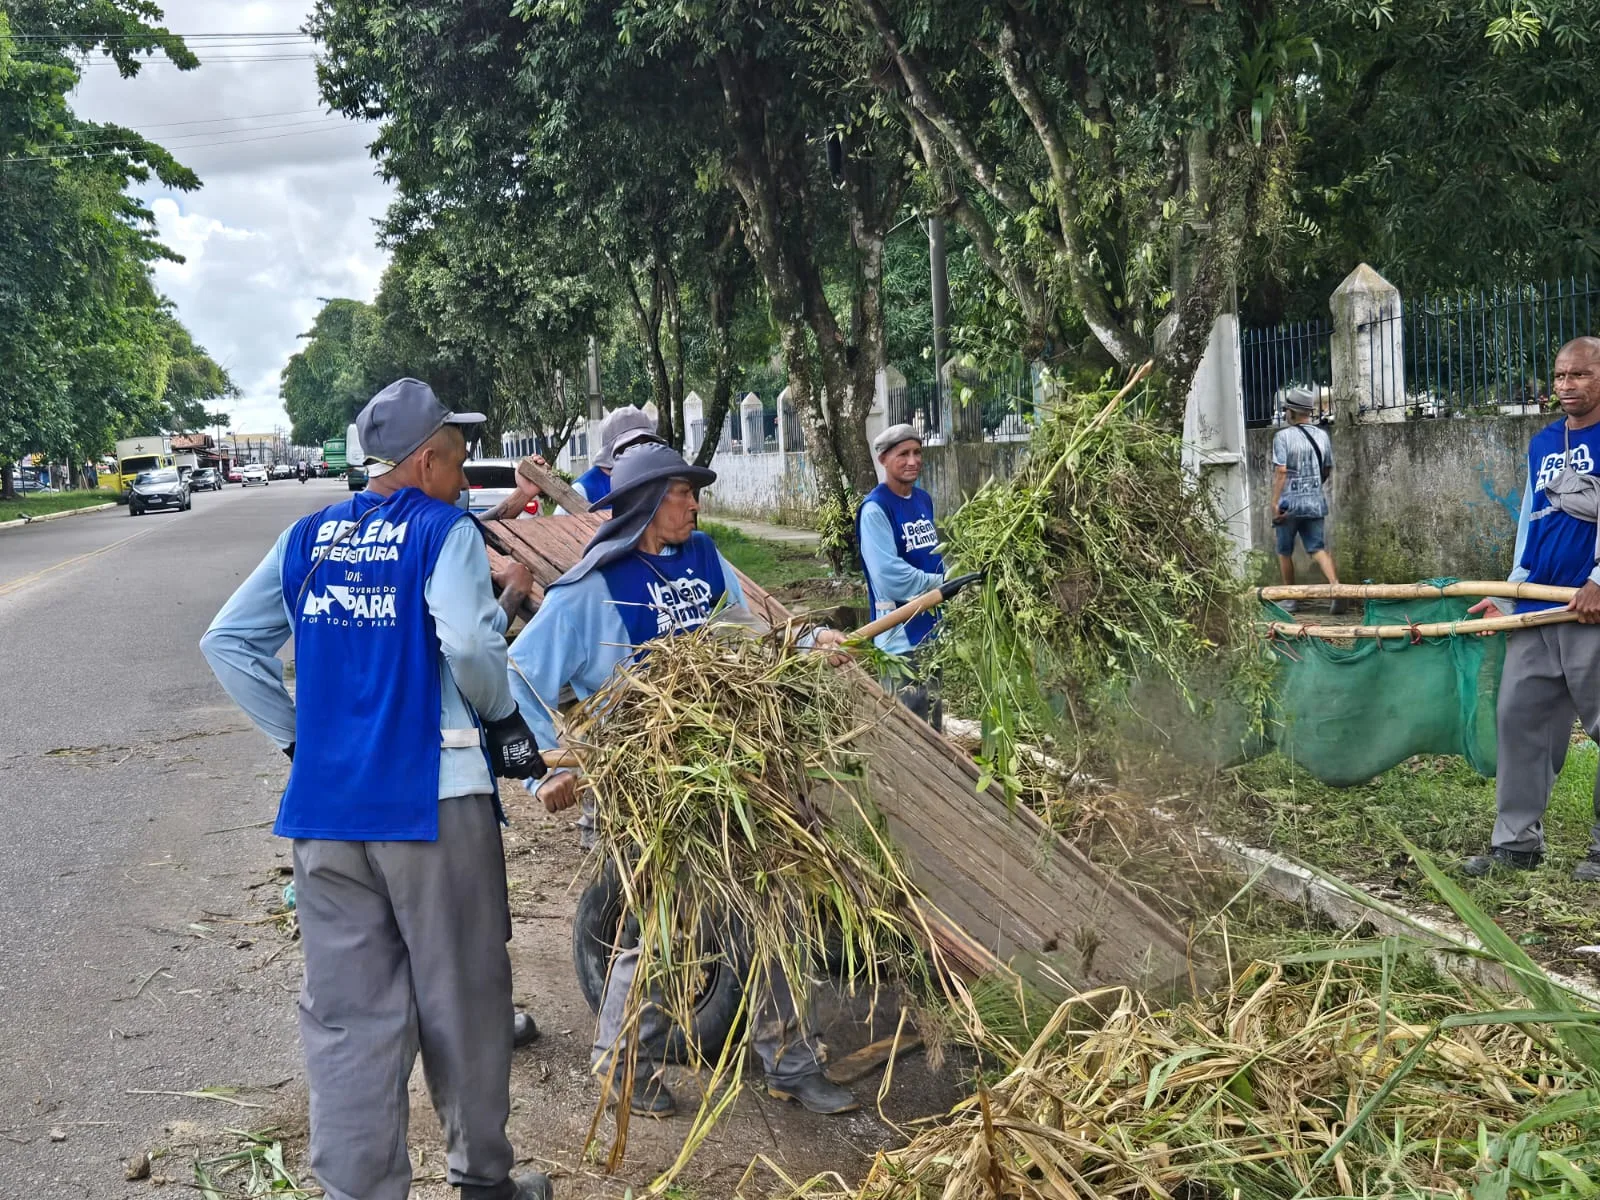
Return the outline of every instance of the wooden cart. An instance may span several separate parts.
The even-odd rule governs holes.
[[[1156,994],[1188,992],[1194,978],[1185,934],[1139,899],[1124,883],[1087,858],[1026,809],[1010,807],[996,789],[978,792],[979,774],[969,755],[909,713],[862,670],[853,670],[864,709],[877,717],[860,741],[868,759],[871,796],[885,819],[890,839],[903,853],[912,876],[931,905],[930,925],[947,956],[973,976],[1008,967],[1049,993],[1124,984]],[[529,569],[535,582],[529,606],[537,608],[547,587],[578,561],[603,517],[591,514],[490,522],[491,554],[504,551]],[[739,575],[750,609],[776,626],[791,620],[791,614],[757,583]]]

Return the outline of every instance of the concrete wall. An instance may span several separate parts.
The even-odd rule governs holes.
[[[1526,450],[1531,437],[1554,418],[1551,413],[1537,416],[1418,420],[1396,423],[1337,425],[1331,430],[1335,462],[1330,501],[1329,542],[1342,581],[1402,582],[1437,576],[1501,579],[1510,571],[1517,516],[1526,479]],[[1269,556],[1276,553],[1267,509],[1271,496],[1270,446],[1275,429],[1250,429],[1247,441],[1251,494],[1255,501],[1251,518],[1253,547]],[[1320,572],[1298,554],[1300,581],[1320,581]],[[1276,579],[1276,561],[1270,561],[1264,572]]]
[[[807,454],[717,454],[711,464],[719,479],[704,493],[704,506],[708,516],[723,515],[801,525],[810,523],[816,511],[817,493]],[[991,477],[1007,477],[1014,472],[1024,449],[1024,443],[958,443],[924,448],[924,469],[920,485],[931,493],[937,513],[949,514]]]

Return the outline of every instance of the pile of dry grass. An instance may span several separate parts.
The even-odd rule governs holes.
[[[569,724],[567,743],[576,749],[596,798],[600,851],[621,878],[628,908],[639,922],[640,963],[629,1001],[627,1026],[634,1029],[652,995],[680,1029],[693,1030],[695,1006],[710,957],[732,953],[744,973],[747,1008],[777,974],[796,983],[818,973],[825,946],[842,961],[844,979],[873,993],[888,982],[920,990],[929,984],[928,936],[916,915],[917,893],[884,835],[865,792],[865,766],[851,744],[864,727],[848,683],[822,655],[795,648],[784,629],[757,637],[727,626],[710,626],[652,644],[641,658],[583,705]],[[709,1068],[708,1101],[685,1152],[687,1156],[732,1093],[718,1084],[739,1079],[753,1022],[745,1021],[743,1035],[717,1054],[690,1041],[691,1066]]]
[[[1547,1034],[1515,1013],[1479,1013],[1460,993],[1405,994],[1392,987],[1388,969],[1333,961],[1308,977],[1290,978],[1282,966],[1255,963],[1222,992],[1169,1011],[1153,1011],[1127,992],[1090,994],[1062,1006],[1019,1061],[901,1149],[880,1154],[860,1188],[844,1188],[837,1178],[814,1179],[795,1195],[880,1200],[992,1197],[996,1200],[1146,1200],[1150,1198],[1241,1200],[1341,1196],[1464,1196],[1474,1179],[1491,1181],[1483,1196],[1594,1195],[1573,1145],[1597,1098],[1584,1090],[1590,1078],[1550,1045]],[[1538,1132],[1517,1132],[1522,1121],[1568,1151],[1542,1150]]]

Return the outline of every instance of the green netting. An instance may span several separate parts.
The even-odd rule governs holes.
[[[1360,783],[1417,754],[1460,754],[1483,776],[1493,777],[1496,766],[1495,709],[1505,638],[1468,635],[1423,639],[1368,639],[1340,642],[1311,638],[1278,639],[1272,643],[1280,664],[1276,695],[1277,711],[1269,732],[1278,749],[1320,780],[1339,787]],[[1364,624],[1419,624],[1466,619],[1470,598],[1366,602]],[[1269,602],[1263,606],[1272,620],[1296,620]]]

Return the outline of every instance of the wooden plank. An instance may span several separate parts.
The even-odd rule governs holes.
[[[839,1085],[848,1085],[886,1064],[893,1058],[898,1058],[922,1047],[922,1038],[913,1033],[902,1037],[891,1035],[876,1040],[854,1051],[828,1066],[825,1073],[829,1080]]]
[[[979,772],[967,754],[910,713],[859,666],[846,668],[859,697],[863,728],[859,745],[869,761],[870,798],[929,904],[924,908],[935,939],[958,966],[977,973],[1003,962],[1051,994],[1059,992],[1058,976],[1079,989],[1120,984],[1161,992],[1185,990],[1191,977],[1187,937],[1115,876],[1099,867],[1025,808],[1012,811],[1000,795],[977,792]],[[586,514],[497,522],[508,549],[535,574],[539,602],[547,585],[577,561],[603,516]],[[777,626],[792,619],[789,610],[741,573],[748,606]],[[812,799],[825,814],[840,801],[820,787]]]

